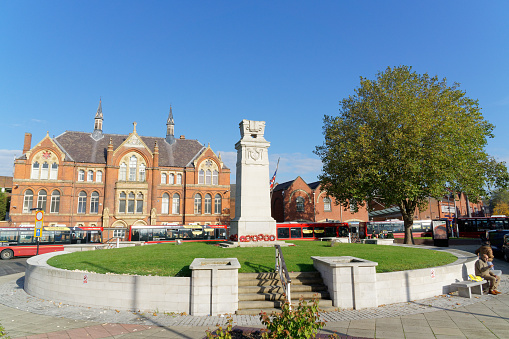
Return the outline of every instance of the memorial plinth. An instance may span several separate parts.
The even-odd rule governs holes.
[[[241,136],[241,140],[234,146],[237,150],[236,177],[236,197],[235,216],[230,225],[230,234],[236,236],[240,246],[262,246],[274,242],[276,238],[276,222],[271,216],[269,178],[269,168],[268,149],[270,144],[264,137],[265,121],[256,121],[244,120],[239,124]]]

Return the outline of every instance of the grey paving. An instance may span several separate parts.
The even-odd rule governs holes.
[[[225,324],[226,317],[199,317],[181,314],[167,314],[156,312],[131,312],[112,309],[103,309],[66,305],[50,300],[34,298],[23,291],[24,272],[0,277],[0,323],[11,338],[31,337],[36,338],[204,338],[207,329],[214,330],[217,324]],[[321,313],[321,320],[327,323],[320,333],[370,338],[509,338],[509,264],[497,259],[494,265],[504,273],[499,289],[505,294],[495,296],[491,295],[479,296],[469,299],[463,298],[456,295],[444,295],[431,298],[361,310],[342,310],[334,312]],[[263,328],[258,316],[233,315],[234,324],[239,326]]]

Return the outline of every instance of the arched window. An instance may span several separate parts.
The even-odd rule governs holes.
[[[166,184],[167,180],[167,174],[165,173],[161,173],[161,184]]]
[[[179,194],[175,193],[173,196],[172,203],[172,214],[180,214],[180,198]]]
[[[222,210],[222,199],[220,194],[216,194],[215,196],[214,207],[214,213],[217,214],[221,214]]]
[[[168,214],[169,212],[169,195],[166,193],[164,193],[162,197],[162,204],[161,213],[164,214]]]
[[[173,173],[171,173],[170,172],[169,177],[168,183],[170,184],[174,184],[174,181],[175,177]]]
[[[211,214],[212,210],[212,198],[210,194],[206,194],[205,197],[205,214]]]
[[[180,184],[178,185],[182,184],[182,174],[178,173],[180,174],[177,174],[176,184]]]
[[[79,170],[78,173],[78,181],[84,181],[85,179],[85,171],[83,170]]]
[[[204,184],[205,181],[204,180],[205,173],[203,169],[202,168],[199,172],[198,180],[198,184]]]
[[[139,169],[139,181],[143,182],[144,180],[145,182],[145,166],[142,162],[142,164],[140,164]]]
[[[49,177],[49,164],[46,162],[45,161],[42,165],[41,172],[41,179],[47,180]]]
[[[87,181],[91,182],[93,181],[94,173],[92,170],[88,170],[87,179]]]
[[[33,206],[33,191],[29,189],[27,189],[24,194],[23,213],[30,213]]]
[[[77,213],[80,214],[84,214],[86,213],[87,197],[87,196],[86,192],[82,191],[81,191],[78,196],[78,209]]]
[[[98,213],[99,199],[99,193],[95,191],[91,194],[90,213],[92,214],[96,214]]]
[[[130,157],[129,164],[129,181],[136,181],[136,175],[137,163],[137,159],[135,155],[134,155]]]
[[[209,170],[206,171],[205,184],[207,185],[211,185],[211,171]]]
[[[51,200],[50,213],[59,213],[60,194],[60,192],[56,190],[54,190],[51,195]]]
[[[50,177],[51,180],[57,180],[58,174],[58,165],[55,161],[51,166]]]
[[[304,202],[305,202],[304,198],[300,197],[297,197],[296,200],[296,211],[299,212],[304,212]]]
[[[126,163],[121,163],[120,165],[119,176],[119,180],[122,181],[126,181],[126,177],[127,167]]]
[[[97,171],[96,174],[96,182],[102,182],[102,176],[103,172],[101,171]]]
[[[195,196],[194,201],[194,214],[201,214],[202,206],[202,197],[198,192]]]
[[[327,211],[331,211],[331,202],[330,198],[326,197],[324,197],[323,200],[324,207],[324,211],[329,212]]]
[[[142,193],[138,193],[136,196],[136,213],[141,214],[143,213],[143,208],[144,202],[143,197],[144,197]]]
[[[119,213],[125,213],[126,211],[126,193],[124,192],[120,192],[119,199]]]
[[[216,170],[215,169],[212,173],[212,184],[214,185],[218,185],[218,171]]]
[[[133,192],[129,192],[127,202],[127,213],[134,213],[135,207],[135,195]]]
[[[47,193],[46,190],[42,189],[43,190],[40,190],[38,194],[37,207],[45,212],[46,210],[47,197]]]
[[[40,165],[37,161],[32,164],[31,180],[32,179],[39,179],[39,171]]]

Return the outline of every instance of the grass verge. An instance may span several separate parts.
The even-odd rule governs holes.
[[[237,258],[241,265],[240,273],[261,272],[274,271],[275,255],[275,249],[271,247],[267,248],[221,248],[212,243],[185,243],[178,246],[172,243],[105,250],[78,252],[54,257],[49,260],[48,264],[55,267],[70,270],[76,270],[100,273],[106,273],[161,276],[192,276],[189,267],[194,258]],[[289,271],[314,271],[311,256],[352,256],[378,262],[377,273],[406,270],[438,266],[454,262],[457,258],[450,253],[409,247],[390,246],[359,244],[343,244],[333,247],[329,247],[326,242],[312,241],[293,241],[295,246],[283,247],[283,254]]]

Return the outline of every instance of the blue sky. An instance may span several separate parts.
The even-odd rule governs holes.
[[[165,137],[169,106],[173,107],[176,135],[198,140],[223,155],[223,159],[231,169],[234,182],[236,152],[234,146],[240,137],[238,125],[242,119],[266,121],[265,137],[270,142],[271,176],[278,157],[281,158],[277,181],[284,182],[300,176],[308,182],[315,181],[321,170],[321,162],[312,150],[323,142],[322,116],[338,114],[339,101],[351,94],[358,85],[360,76],[371,78],[388,66],[409,65],[417,72],[446,77],[450,83],[459,82],[469,97],[478,98],[485,118],[496,126],[494,139],[489,142],[488,152],[499,160],[509,161],[509,140],[507,112],[509,105],[509,1],[123,1],[53,1],[0,1],[0,112],[3,127],[0,136],[0,175],[12,175],[13,156],[21,154],[25,131],[33,134],[32,147],[47,133],[57,136],[67,130],[92,132],[98,101],[102,97],[105,133],[129,134],[135,121],[140,135]]]

